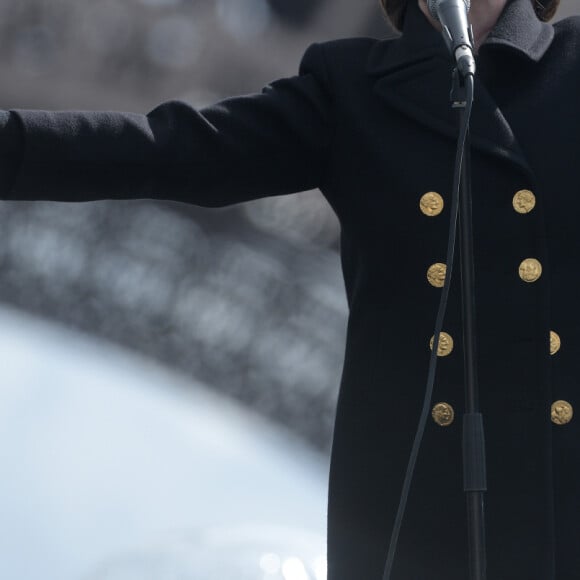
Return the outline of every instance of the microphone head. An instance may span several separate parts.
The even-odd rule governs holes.
[[[434,19],[440,21],[437,9],[440,5],[450,1],[452,2],[457,1],[462,1],[460,0],[427,0],[427,5],[429,12]],[[470,10],[471,0],[462,0],[465,5],[466,10],[467,14]]]

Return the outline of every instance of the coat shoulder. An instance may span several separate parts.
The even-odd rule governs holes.
[[[559,21],[554,24],[554,29],[555,35],[554,40],[554,44],[561,49],[565,50],[565,54],[566,58],[574,57],[574,59],[580,59],[580,16],[570,16]]]
[[[382,41],[378,39],[369,37],[356,37],[352,38],[346,38],[328,41],[317,44],[327,55],[348,60],[359,58],[365,59],[373,48]]]
[[[568,34],[573,33],[571,34],[580,35],[580,15],[573,15],[560,20],[554,24],[554,28],[556,32],[556,34],[565,32]]]
[[[325,75],[327,79],[334,79],[339,82],[352,82],[353,78],[364,74],[370,56],[377,47],[391,41],[367,37],[354,37],[322,42],[310,46],[305,55],[301,66],[302,70],[316,68],[315,63],[325,68]]]

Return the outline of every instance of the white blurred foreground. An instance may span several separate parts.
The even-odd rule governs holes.
[[[9,310],[0,310],[0,466],[0,578],[19,580],[185,580],[325,580],[324,544],[327,468],[325,459],[238,405],[149,362],[105,344]]]

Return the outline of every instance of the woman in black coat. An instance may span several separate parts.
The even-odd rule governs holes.
[[[427,16],[423,0],[382,0],[402,36],[396,40],[351,39],[310,46],[297,76],[272,83],[259,94],[231,99],[199,111],[182,102],[166,102],[146,116],[108,112],[99,113],[18,111],[4,114],[0,145],[5,162],[0,184],[5,199],[87,200],[152,197],[213,207],[320,187],[342,226],[342,261],[350,313],[345,359],[333,443],[328,516],[328,580],[380,580],[407,462],[422,403],[435,316],[443,275],[457,123],[449,104],[451,63],[440,33]],[[580,576],[580,423],[572,414],[580,405],[580,316],[576,304],[580,240],[578,233],[580,166],[577,161],[580,117],[576,112],[580,90],[580,18],[548,24],[558,1],[514,0],[473,0],[472,18],[478,43],[476,97],[471,123],[480,385],[488,455],[488,491],[485,497],[489,580],[577,580]],[[465,502],[462,487],[461,420],[463,392],[460,296],[453,285],[433,401],[433,420],[427,426],[399,542],[392,580],[464,580],[467,576]]]

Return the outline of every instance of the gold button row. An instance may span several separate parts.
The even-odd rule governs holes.
[[[445,332],[441,332],[438,347],[437,355],[441,357],[448,356],[452,351],[454,347],[454,342],[452,336]],[[550,333],[550,354],[553,355],[559,351],[561,347],[561,338],[555,331],[551,330]],[[430,349],[432,350],[434,342],[434,335],[430,340]]]
[[[536,198],[533,192],[527,189],[521,189],[514,194],[512,204],[515,211],[520,214],[526,214],[531,212],[536,206]],[[520,263],[519,270],[519,275],[522,280],[529,283],[537,281],[542,276],[542,265],[536,258],[527,258]]]
[[[528,189],[521,189],[515,193],[512,202],[515,210],[519,213],[523,214],[530,213],[536,206],[536,196]],[[525,282],[534,282],[539,279],[542,274],[542,264],[534,258],[527,258],[520,263],[519,272],[520,278]],[[572,405],[566,401],[556,401],[552,406],[552,421],[558,425],[564,425],[569,422],[572,417]],[[557,332],[550,330],[550,354],[555,355],[563,344]]]
[[[551,421],[556,425],[564,425],[569,423],[573,417],[573,408],[571,404],[564,400],[557,400],[551,406]],[[438,426],[447,427],[453,423],[455,416],[455,412],[453,408],[449,403],[443,402],[439,402],[433,406],[431,414],[434,421]]]
[[[441,195],[437,192],[433,191],[429,191],[422,196],[420,200],[420,208],[423,214],[429,217],[440,215],[444,208],[444,201]],[[447,271],[446,264],[437,262],[431,265],[427,271],[427,279],[430,284],[437,288],[443,288]],[[445,332],[440,333],[437,351],[437,356],[442,357],[448,356],[452,352],[454,345],[452,336]],[[453,420],[453,410],[451,406],[444,403],[441,403],[434,408],[434,414],[436,408],[438,413],[448,418],[441,418],[442,424],[447,420],[449,425]],[[434,339],[434,335],[430,340],[430,348],[433,349]]]
[[[444,201],[441,195],[437,192],[433,191],[429,191],[420,198],[420,208],[423,214],[429,217],[433,217],[438,215],[444,210]],[[531,212],[534,208],[536,204],[536,198],[533,192],[527,189],[523,189],[516,192],[513,197],[512,203],[515,211],[521,214],[525,214]]]
[[[536,206],[536,198],[533,192],[527,189],[521,189],[514,194],[512,204],[515,211],[520,214],[526,214],[531,212]],[[527,258],[521,262],[518,270],[520,278],[527,283],[531,283],[536,281],[542,276],[542,265],[536,258]]]
[[[531,283],[536,281],[542,276],[542,265],[536,258],[527,258],[520,263],[518,271],[520,277],[524,282]],[[433,286],[441,289],[444,285],[446,273],[446,264],[437,262],[431,265],[427,271],[427,281]]]
[[[542,276],[542,265],[536,258],[527,258],[521,262],[519,269],[520,278],[524,281],[530,283],[537,281]],[[573,410],[572,406],[569,402],[562,400],[558,400],[551,405],[551,419],[554,424],[559,425],[563,425],[569,423],[573,416]],[[522,214],[526,214],[532,211],[536,204],[536,196],[529,190],[524,189],[517,191],[513,198],[513,206],[516,212]],[[559,335],[551,329],[550,334],[550,354],[554,355],[561,349],[561,340]]]
[[[536,258],[527,258],[521,262],[519,269],[520,278],[524,281],[529,283],[537,281],[542,276],[542,265]],[[571,404],[564,400],[557,400],[551,406],[551,421],[557,425],[564,425],[570,422],[573,416],[573,409]],[[516,212],[522,214],[526,214],[532,211],[536,204],[536,199],[534,194],[530,190],[524,189],[517,192],[513,198],[513,206]],[[550,334],[550,354],[554,355],[561,349],[561,340],[559,335],[551,329]]]

